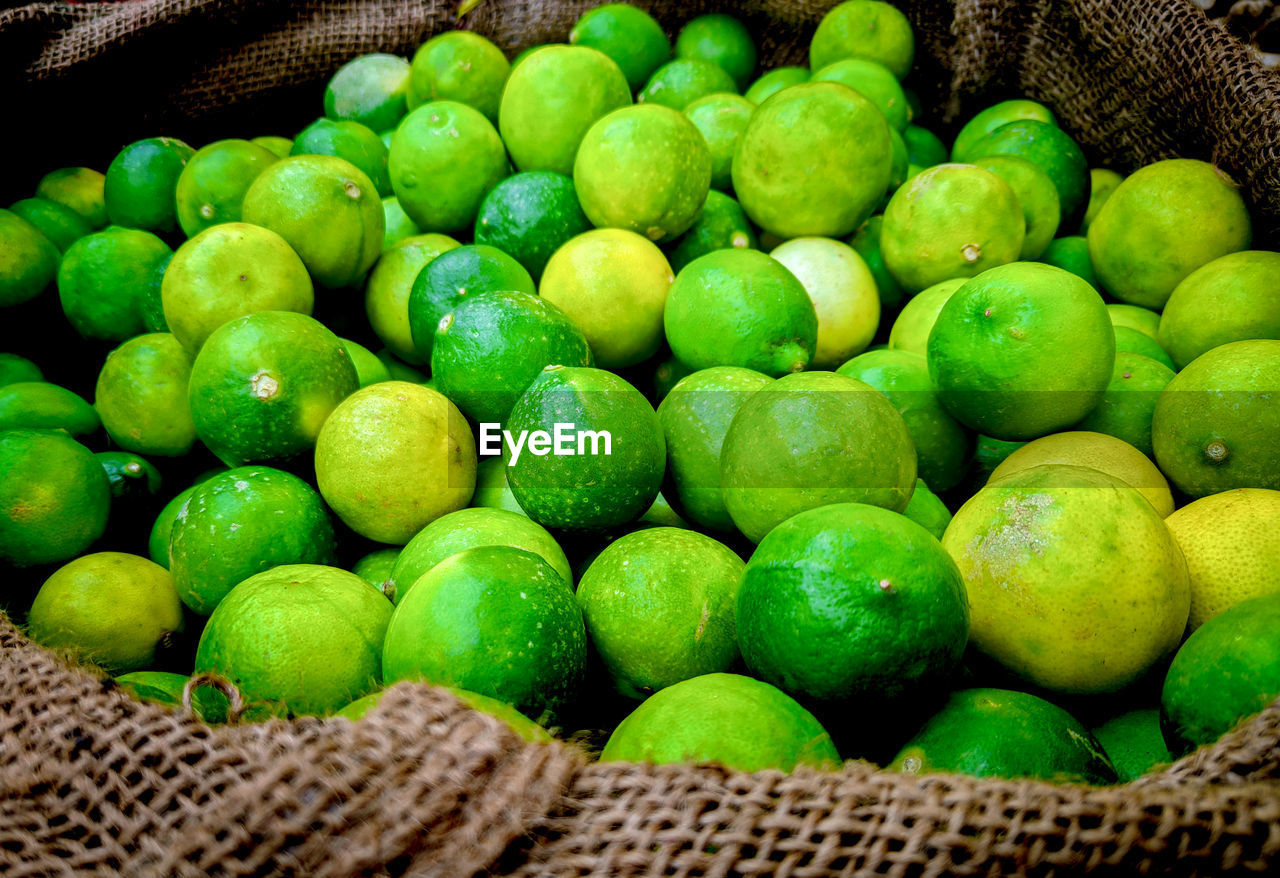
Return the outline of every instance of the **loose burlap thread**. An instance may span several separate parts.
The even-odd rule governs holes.
[[[526,744],[499,722],[430,687],[398,684],[361,723],[313,719],[211,728],[165,708],[137,702],[92,671],[71,666],[31,643],[0,616],[0,871],[16,876],[90,873],[137,875],[458,875],[705,876],[1184,874],[1268,873],[1280,864],[1280,702],[1217,743],[1126,787],[1102,788],[944,776],[911,779],[852,762],[841,771],[743,774],[712,767],[595,764],[570,746]],[[38,122],[7,144],[20,168],[103,161],[129,139],[161,133],[191,139],[294,131],[318,112],[318,89],[336,66],[365,51],[410,52],[430,34],[455,25],[453,2],[216,0],[140,0],[107,5],[29,4],[0,10],[0,60],[17,86],[11,118]],[[1046,102],[1098,161],[1124,169],[1177,154],[1212,160],[1242,184],[1254,210],[1258,240],[1275,243],[1280,220],[1280,82],[1246,49],[1182,0],[910,0],[900,3],[917,29],[919,63],[914,84],[943,128],[994,97],[1024,95]],[[768,63],[803,62],[812,27],[832,2],[760,0],[731,4],[665,1],[645,5],[671,30],[704,11],[730,8],[747,20]],[[564,38],[585,0],[485,0],[461,22],[510,50]],[[10,199],[29,195],[30,179],[10,173],[0,181]]]

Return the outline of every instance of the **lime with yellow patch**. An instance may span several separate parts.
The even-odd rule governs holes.
[[[829,238],[794,238],[775,248],[770,254],[799,280],[813,304],[818,322],[817,337],[810,368],[831,369],[863,351],[871,342],[879,325],[881,307],[874,277],[859,254],[846,244]]]
[[[252,183],[265,168],[277,161],[278,157],[266,148],[242,139],[227,139],[214,142],[200,148],[191,156],[177,180],[175,192],[177,221],[184,234],[191,237],[216,224],[227,222],[237,222],[241,219],[243,199]]]
[[[77,239],[91,233],[93,229],[86,220],[70,208],[46,198],[33,197],[17,201],[9,206],[9,212],[28,221],[50,240],[63,253]]]

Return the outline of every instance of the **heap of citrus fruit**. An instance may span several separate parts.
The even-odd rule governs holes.
[[[569,734],[615,760],[714,761],[749,770],[867,758],[904,773],[939,771],[1105,783],[1131,778],[1217,737],[1280,693],[1280,254],[1252,248],[1246,193],[1213,164],[1178,157],[1122,175],[1097,167],[1044,104],[1014,99],[984,108],[958,129],[930,126],[911,85],[913,31],[904,15],[878,0],[851,0],[832,8],[814,31],[808,65],[760,70],[754,37],[731,15],[698,16],[671,38],[645,11],[617,2],[588,10],[561,42],[509,56],[474,32],[441,33],[408,60],[384,53],[353,58],[327,83],[323,116],[297,133],[191,143],[157,136],[126,145],[105,170],[53,169],[0,216],[0,295],[13,352],[0,354],[0,601],[36,640],[103,667],[141,698],[190,705],[208,721],[333,714],[357,720],[398,680],[445,685],[534,741]],[[244,696],[243,717],[218,692],[189,685],[191,673],[225,678]]]

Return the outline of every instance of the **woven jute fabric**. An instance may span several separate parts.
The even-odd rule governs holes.
[[[1099,788],[941,776],[913,779],[852,762],[838,772],[736,773],[710,767],[594,764],[569,745],[533,745],[439,689],[399,684],[360,723],[313,719],[211,728],[172,710],[133,701],[101,675],[70,665],[32,643],[0,615],[0,875],[200,875],[679,876],[1276,874],[1280,869],[1280,702],[1213,745],[1125,787]],[[29,195],[31,175],[58,164],[103,164],[124,142],[161,133],[201,143],[217,137],[293,132],[319,112],[319,89],[333,69],[361,52],[410,52],[432,33],[460,25],[488,35],[507,50],[563,39],[586,0],[485,0],[458,23],[455,3],[390,0],[137,0],[112,4],[40,3],[0,7],[0,58],[9,124],[3,196]],[[1280,82],[1251,52],[1184,0],[905,0],[919,40],[915,86],[943,129],[995,97],[1024,95],[1046,102],[1098,161],[1124,169],[1176,154],[1210,159],[1240,182],[1254,207],[1259,240],[1275,242],[1280,217]],[[748,22],[768,63],[803,62],[812,27],[834,0],[747,0],[738,4],[664,1],[645,5],[672,31],[694,14],[730,8]]]

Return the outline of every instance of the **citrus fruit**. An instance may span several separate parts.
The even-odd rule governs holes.
[[[840,765],[839,755],[828,733],[810,712],[782,691],[764,682],[736,674],[714,673],[695,677],[665,688],[643,702],[614,729],[599,760],[658,763],[718,763],[735,770],[748,772],[769,769],[788,772],[800,765],[832,770]]]
[[[195,151],[183,141],[166,137],[156,137],[137,141],[125,147],[113,159],[105,175],[103,195],[106,212],[112,224],[129,228],[166,232],[174,230],[176,223],[175,191],[178,179]]]
[[[549,743],[555,739],[544,729],[526,717],[510,705],[489,697],[451,687],[448,691],[469,707],[481,712],[489,714],[505,722],[517,735],[532,743]],[[387,690],[381,690],[359,698],[332,715],[357,722],[378,705]]]
[[[681,112],[694,101],[712,94],[737,94],[737,87],[732,77],[721,67],[709,61],[691,58],[677,58],[664,64],[652,73],[644,87],[636,96],[636,102],[663,106]]]
[[[877,0],[848,0],[829,10],[820,22],[813,36],[809,50],[809,67],[815,71],[843,58],[866,58],[881,63],[900,79],[906,76],[911,68],[914,52],[914,37],[910,23],[904,14],[888,3]]]
[[[967,774],[979,777],[1028,778],[1064,783],[1112,784],[1116,780],[1115,769],[1102,747],[1086,727],[1060,707],[1029,693],[998,689],[965,689],[953,693],[948,701],[900,751],[888,769],[914,775],[942,772]]]
[[[683,528],[657,526],[629,534],[608,545],[589,566],[576,591],[588,634],[618,692],[640,700],[675,683],[705,674],[728,671],[739,658],[734,609],[744,564],[733,551],[711,538]]]
[[[1190,602],[1187,568],[1174,538],[1151,503],[1135,489],[1105,472],[1082,467],[1053,464],[1038,466],[988,483],[956,513],[942,540],[963,573],[972,615],[971,640],[974,647],[1023,679],[1050,691],[1084,694],[1115,692],[1131,683],[1175,649],[1185,629]]]
[[[882,249],[883,215],[878,213],[868,218],[847,241],[861,256],[875,280],[878,294],[882,305],[882,313],[893,307],[900,305],[906,294],[901,286],[885,266]]]
[[[903,140],[908,150],[909,163],[925,168],[947,162],[949,154],[946,147],[936,134],[926,128],[909,123],[902,133]]]
[[[511,546],[478,546],[443,559],[423,574],[396,606],[386,633],[383,656],[383,676],[387,683],[412,678],[460,688],[500,700],[531,716],[560,708],[575,695],[584,677],[588,642],[572,589],[541,557]]]
[[[512,175],[498,184],[482,201],[475,227],[475,243],[495,247],[513,257],[536,279],[541,276],[548,260],[565,242],[591,229],[591,224],[582,210],[573,182],[569,177],[550,171],[529,171]]]
[[[160,492],[162,478],[158,470],[144,458],[131,452],[107,451],[95,455],[108,477],[112,498],[111,523],[123,520],[131,523],[138,510],[154,508],[154,503]]]
[[[715,13],[698,16],[690,20],[681,28],[675,43],[674,51],[677,58],[696,59],[713,63],[730,75],[736,84],[735,91],[747,85],[756,66],[757,54],[755,45],[748,31],[742,22],[730,15]]]
[[[1134,780],[1158,767],[1173,760],[1164,739],[1160,727],[1160,711],[1154,708],[1132,710],[1115,716],[1092,730],[1094,737],[1103,748],[1116,770],[1117,778],[1122,784]]]
[[[378,351],[375,355],[386,367],[392,380],[419,384],[428,385],[430,380],[428,376],[400,360],[386,347]]]
[[[874,278],[859,254],[846,244],[829,238],[794,238],[771,251],[770,256],[785,267],[801,283],[814,307],[818,322],[817,337],[810,366],[816,369],[831,369],[862,351],[871,343],[879,324],[880,302]]]
[[[1169,382],[1157,401],[1152,422],[1152,435],[1156,461],[1169,480],[1187,495],[1199,497],[1239,487],[1280,488],[1280,416],[1273,400],[1280,385],[1280,340],[1253,340],[1234,342],[1214,348],[1191,362]]]
[[[362,388],[379,382],[392,380],[388,367],[373,353],[365,347],[347,339],[340,339],[341,344],[356,371],[358,387]]]
[[[1135,447],[1117,438],[1105,434],[1083,431],[1073,431],[1052,434],[1027,443],[1012,452],[992,472],[989,481],[995,481],[1042,465],[1063,465],[1095,469],[1115,478],[1142,493],[1162,519],[1173,513],[1174,503],[1167,481],[1151,461]]]
[[[0,430],[24,429],[29,430],[62,430],[74,437],[83,437],[96,432],[101,425],[98,415],[86,401],[66,388],[43,381],[11,383],[0,388]]]
[[[454,30],[436,35],[422,44],[414,55],[407,83],[408,108],[412,109],[429,102],[441,100],[453,101],[467,105],[480,112],[493,124],[497,124],[500,99],[511,66],[500,48],[484,37],[470,31]]]
[[[695,259],[716,250],[734,248],[757,249],[758,243],[753,229],[741,207],[732,197],[714,189],[709,191],[701,211],[690,228],[670,244],[667,252],[671,268],[677,272]]]
[[[178,513],[194,491],[197,485],[193,485],[180,492],[165,504],[155,518],[148,538],[148,554],[152,561],[167,569],[170,568],[169,550],[173,529]]]
[[[1067,270],[1087,281],[1096,288],[1100,287],[1089,254],[1087,239],[1079,236],[1067,236],[1053,239],[1040,255],[1039,261]],[[1109,305],[1109,310],[1114,307],[1137,307]]]
[[[169,248],[158,236],[146,231],[112,226],[79,239],[67,249],[58,268],[57,281],[59,298],[65,315],[77,332],[86,337],[111,341],[122,341],[143,332],[145,328],[142,313],[143,296],[150,285],[155,269],[172,254]]]
[[[105,472],[89,450],[65,434],[51,431],[9,430],[0,432],[0,560],[19,567],[64,561],[84,551],[105,532],[110,505],[110,488]]]
[[[1166,518],[1166,523],[1181,548],[1188,567],[1191,586],[1191,606],[1189,629],[1193,631],[1210,619],[1245,600],[1262,595],[1280,593],[1280,490],[1240,488],[1201,498],[1182,507]]]
[[[1201,745],[1212,743],[1243,719],[1269,706],[1280,694],[1280,593],[1247,599],[1204,623],[1182,645],[1170,666],[1162,691],[1162,727],[1171,752],[1179,756]]]
[[[48,199],[64,205],[77,213],[94,229],[99,229],[108,224],[104,198],[105,175],[96,170],[83,167],[67,167],[51,171],[42,177],[35,190],[36,196]]]
[[[1244,251],[1220,257],[1193,271],[1175,287],[1161,315],[1157,338],[1180,369],[1208,350],[1230,342],[1253,339],[1280,339],[1280,253],[1265,251]]]
[[[482,508],[499,509],[525,515],[523,510],[515,499],[507,482],[507,466],[501,457],[482,457],[478,460],[476,488],[471,503],[471,507]]]
[[[175,192],[177,221],[184,234],[190,237],[218,223],[240,221],[243,197],[251,184],[264,169],[278,160],[277,156],[265,148],[242,139],[228,139],[214,142],[199,149],[190,157],[177,180]]]
[[[383,254],[397,243],[407,238],[420,235],[422,231],[415,222],[407,215],[397,199],[393,195],[382,199],[384,222]]]
[[[721,480],[724,503],[735,525],[755,543],[775,526],[799,512],[839,502],[865,503],[899,511],[905,508],[916,481],[916,460],[910,434],[901,415],[884,395],[860,381],[836,373],[816,372],[785,376],[749,397],[734,417],[725,437],[720,458]]]
[[[655,354],[663,338],[663,312],[674,277],[669,264],[657,246],[641,235],[622,229],[597,229],[581,234],[567,242],[549,259],[541,280],[540,295],[562,310],[582,330],[600,367],[612,369],[633,365]]]
[[[930,489],[922,479],[917,478],[915,489],[902,515],[922,526],[937,539],[941,539],[952,517],[947,507]]]
[[[761,74],[742,95],[754,104],[759,105],[774,94],[782,89],[809,81],[811,74],[809,68],[798,66],[782,66]]]
[[[93,229],[86,220],[70,208],[64,205],[46,198],[28,198],[17,201],[10,205],[9,211],[32,224],[52,242],[60,251],[64,251],[77,239],[91,233]]]
[[[804,369],[810,362],[816,347],[818,322],[814,305],[801,282],[780,262],[756,250],[730,249],[715,251],[695,259],[681,270],[669,292],[663,318],[666,337],[676,357],[695,369],[724,365],[753,369],[775,377]]]
[[[1137,353],[1147,357],[1160,363],[1171,370],[1175,369],[1174,362],[1157,340],[1139,330],[1126,326],[1116,326],[1113,323],[1117,354],[1124,352]]]
[[[852,233],[869,216],[888,188],[891,170],[890,127],[873,103],[858,93],[836,83],[807,83],[784,89],[760,105],[744,130],[732,163],[732,181],[737,197],[749,217],[765,230],[784,238],[807,236],[841,237]]]
[[[261,146],[271,152],[279,158],[285,158],[289,156],[292,145],[292,140],[285,137],[273,135],[266,135],[251,138],[250,142],[256,145]]]
[[[665,469],[666,452],[661,423],[643,395],[621,377],[597,368],[548,366],[513,407],[505,428],[513,439],[528,441],[524,448],[505,438],[503,459],[509,463],[507,478],[515,499],[530,518],[545,526],[566,529],[594,529],[624,524],[638,518],[650,507],[659,490]]]
[[[724,532],[733,530],[734,525],[725,506],[721,490],[720,456],[725,436],[735,415],[749,396],[770,383],[769,377],[759,372],[735,367],[714,367],[691,373],[677,382],[658,407],[657,412],[665,437],[667,452],[667,471],[663,492],[684,517],[699,527]]]
[[[470,230],[475,222],[482,200],[507,173],[508,165],[502,141],[492,123],[472,107],[453,101],[440,100],[425,104],[412,111],[396,129],[390,151],[391,182],[397,198],[405,211],[422,230],[452,234]]]
[[[378,688],[381,678],[382,643],[393,606],[363,579],[349,572],[317,564],[286,564],[255,575],[238,584],[214,610],[201,636],[195,662],[195,673],[215,672],[236,685],[247,703],[277,716],[325,715]]]
[[[1035,101],[1024,99],[1004,100],[980,111],[963,126],[955,138],[950,155],[952,161],[963,162],[971,161],[972,148],[983,138],[1004,125],[1022,121],[1035,121],[1056,125],[1055,117],[1047,107]]]
[[[227,222],[205,230],[182,244],[165,270],[160,290],[166,322],[175,338],[189,351],[196,354],[212,332],[234,318],[263,311],[289,311],[310,315],[314,304],[314,287],[305,265],[284,238],[269,229],[240,222]]]
[[[979,434],[976,438],[974,456],[973,474],[978,477],[975,488],[979,488],[988,481],[991,474],[998,465],[1017,449],[1028,443],[1021,441],[1007,441]]]
[[[371,53],[358,56],[340,67],[329,80],[323,98],[325,114],[329,119],[353,121],[379,132],[394,127],[407,112],[407,97],[410,85],[410,65],[405,59],[391,54]]]
[[[443,253],[461,246],[456,240],[447,236],[433,233],[406,237],[384,251],[368,276],[365,289],[365,307],[370,326],[374,332],[391,350],[394,354],[407,362],[418,364],[426,361],[417,352],[412,334],[409,317],[409,302],[416,279],[426,265]]]
[[[1124,179],[1124,176],[1112,170],[1103,168],[1091,168],[1090,173],[1090,196],[1085,215],[1081,222],[1079,234],[1086,235],[1089,227],[1096,218],[1098,213],[1106,201]]]
[[[184,692],[190,677],[172,672],[156,671],[134,671],[117,676],[114,681],[128,693],[139,700],[182,708]],[[203,721],[210,724],[225,722],[229,701],[222,692],[208,686],[199,686],[193,689],[191,701],[192,712]]]
[[[1059,197],[1062,227],[1069,230],[1075,228],[1087,204],[1090,181],[1086,158],[1076,141],[1051,122],[1030,119],[1010,123],[999,127],[979,139],[967,152],[963,161],[973,162],[979,159],[1000,155],[1021,157],[1039,166],[1053,182]]]
[[[1161,393],[1174,377],[1174,372],[1166,366],[1140,354],[1117,351],[1112,377],[1101,399],[1091,412],[1077,425],[1078,429],[1115,436],[1136,448],[1149,458],[1153,458],[1152,423],[1154,412]]]
[[[115,674],[145,668],[153,662],[158,651],[170,645],[183,626],[182,607],[168,571],[144,557],[117,552],[100,552],[75,559],[54,572],[41,586],[28,613],[27,631],[33,640],[47,647],[70,650],[79,660],[94,663]]]
[[[499,131],[514,164],[518,170],[550,170],[566,175],[573,174],[575,156],[583,137],[594,122],[614,110],[631,104],[631,91],[622,70],[607,54],[584,45],[554,46],[539,49],[513,68],[503,92],[499,113]]]
[[[1022,209],[1025,223],[1025,237],[1018,258],[1022,260],[1035,260],[1040,258],[1050,244],[1058,230],[1061,217],[1059,196],[1052,180],[1039,165],[1017,155],[994,155],[974,160],[974,164],[991,172],[1002,179],[1013,191]]]
[[[1159,325],[1162,317],[1162,313],[1144,307],[1120,303],[1110,303],[1106,307],[1115,327],[1125,326],[1135,329],[1152,338],[1158,340]]]
[[[382,542],[402,545],[433,520],[467,504],[475,487],[476,449],[472,432],[458,409],[437,391],[400,381],[390,381],[372,385],[354,393],[332,412],[316,443],[315,464],[319,490],[335,513],[358,534]]]
[[[1114,332],[1101,297],[1086,281],[1059,268],[1025,261],[989,269],[960,288],[944,304],[930,333],[927,350],[928,366],[944,406],[960,422],[987,435],[1006,440],[1029,439],[1065,428],[1084,418],[1100,400],[1111,377],[1115,357]],[[1069,335],[1062,332],[1064,326],[1072,327]]]
[[[928,339],[942,308],[955,293],[968,282],[968,278],[960,277],[939,282],[916,294],[905,304],[892,325],[888,340],[888,348],[927,355]]]
[[[610,57],[622,71],[631,90],[639,91],[656,69],[669,60],[671,53],[671,45],[661,25],[647,12],[627,3],[609,3],[587,10],[577,21],[569,32],[568,41],[571,45],[593,48]]]
[[[892,129],[900,133],[906,128],[910,120],[910,113],[902,87],[895,76],[883,64],[863,58],[846,58],[815,70],[809,81],[814,82],[836,82],[850,87],[871,101],[882,113]]]
[[[889,703],[922,690],[928,692],[945,684],[959,665],[967,639],[969,623],[964,586],[958,569],[937,540],[921,526],[893,511],[857,503],[841,503],[806,510],[782,522],[761,540],[746,567],[737,603],[738,638],[746,665],[758,677],[797,697],[821,701]]]
[[[363,556],[352,566],[351,571],[387,595],[386,583],[389,578],[401,551],[400,547],[390,547],[375,550]]]
[[[388,148],[374,131],[361,123],[350,121],[336,121],[322,117],[301,131],[292,142],[290,156],[311,155],[328,155],[346,160],[363,172],[373,183],[380,198],[390,196],[392,192],[388,171]]]
[[[171,334],[156,333],[138,336],[126,342],[108,355],[97,381],[94,406],[109,436],[123,449],[142,454],[176,457],[187,454],[197,437],[188,402],[188,384],[193,358]]]
[[[436,519],[416,534],[399,553],[394,567],[387,578],[392,600],[398,604],[420,577],[441,561],[458,553],[479,546],[507,546],[524,550],[540,557],[570,586],[573,582],[573,574],[563,550],[547,530],[521,513],[499,509],[481,508],[467,508],[451,512]]]
[[[11,353],[0,353],[0,387],[21,382],[42,381],[44,377],[41,369],[33,362],[22,356]]]
[[[957,277],[970,277],[1018,259],[1025,241],[1025,223],[1021,206],[1012,188],[993,172],[971,165],[943,164],[923,171],[896,191],[885,209],[881,240],[884,263],[897,282],[908,292],[917,292],[942,281]]]
[[[732,187],[731,173],[732,159],[756,105],[750,101],[732,93],[712,93],[696,99],[685,105],[682,110],[703,136],[707,144],[711,158],[711,189],[724,191]]]
[[[1251,240],[1251,221],[1237,184],[1210,163],[1189,159],[1171,159],[1147,165],[1124,180],[1102,206],[1088,230],[1090,255],[1099,280],[1108,292],[1124,302],[1158,309],[1164,306],[1174,289],[1189,273],[1221,256],[1248,248]]]
[[[972,436],[950,416],[940,403],[924,356],[904,350],[873,350],[847,361],[836,370],[840,374],[859,380],[884,394],[902,415],[915,446],[918,475],[939,490],[948,490],[958,484],[966,471],[972,449]]]
[[[197,435],[210,450],[228,465],[274,460],[286,461],[310,452],[325,421],[334,407],[359,387],[356,372],[338,337],[307,315],[284,311],[263,311],[226,322],[209,336],[193,363],[189,383],[188,397]]]
[[[432,373],[438,388],[470,418],[482,424],[504,421],[516,402],[547,365],[592,366],[592,355],[583,332],[556,305],[534,294],[517,291],[496,291],[467,296],[440,322],[431,354]]]

